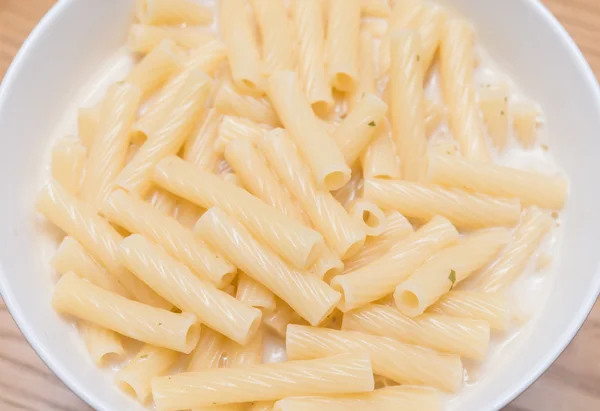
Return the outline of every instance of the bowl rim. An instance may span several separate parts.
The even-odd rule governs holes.
[[[586,297],[581,303],[576,315],[559,340],[555,341],[547,352],[530,371],[524,374],[498,397],[492,401],[489,410],[498,410],[505,406],[522,394],[544,373],[545,373],[577,335],[589,315],[600,294],[600,267],[599,267]],[[47,367],[76,395],[88,405],[95,409],[102,410],[106,409],[104,402],[95,395],[90,393],[49,351],[36,340],[33,329],[21,312],[17,304],[9,293],[4,270],[0,266],[0,293],[10,314],[18,328],[34,351]],[[44,34],[49,28],[54,20],[77,0],[58,0],[48,11],[33,29],[18,51],[0,84],[0,111],[5,107],[8,91],[12,86],[12,79],[16,77],[32,47]],[[553,14],[538,0],[533,1],[522,1],[525,7],[531,7],[555,33],[567,41],[573,60],[582,70],[584,78],[590,87],[590,92],[600,107],[600,87],[597,79],[580,49],[567,31]]]

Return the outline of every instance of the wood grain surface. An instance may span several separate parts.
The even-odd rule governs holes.
[[[594,310],[573,342],[552,367],[530,388],[510,405],[504,411],[591,411],[600,410],[600,303]],[[28,410],[69,411],[90,409],[56,378],[37,356],[20,333],[0,298],[0,411]],[[564,25],[580,46],[596,74],[600,76],[600,0],[545,0],[546,4]],[[54,0],[0,0],[0,80],[24,39],[54,2]]]

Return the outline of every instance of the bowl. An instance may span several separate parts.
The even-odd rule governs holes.
[[[55,314],[50,305],[53,278],[49,265],[52,250],[47,237],[39,234],[42,224],[33,209],[34,197],[46,178],[50,142],[65,123],[74,124],[76,107],[86,98],[81,90],[88,90],[90,80],[105,75],[106,61],[113,61],[125,42],[128,25],[132,20],[134,0],[111,1],[99,0],[61,0],[46,15],[23,45],[3,81],[0,92],[0,184],[2,195],[0,206],[0,291],[18,326],[37,353],[60,379],[93,408],[100,410],[144,409],[118,390],[113,381],[111,372],[98,370],[89,359],[73,325]],[[599,254],[592,248],[600,230],[599,211],[600,187],[593,176],[600,175],[600,162],[596,160],[600,147],[600,93],[596,79],[576,45],[554,17],[540,3],[530,0],[500,2],[493,0],[441,0],[443,4],[454,7],[474,23],[480,40],[503,70],[510,75],[526,94],[541,104],[546,116],[552,153],[571,180],[571,194],[563,221],[563,236],[552,284],[545,298],[532,302],[540,307],[519,333],[508,341],[502,351],[488,360],[476,384],[468,384],[463,392],[449,403],[448,409],[467,411],[497,410],[519,395],[549,367],[578,331],[593,305],[600,289]]]

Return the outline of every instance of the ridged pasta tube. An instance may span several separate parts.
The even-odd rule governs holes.
[[[359,70],[358,55],[358,49],[360,34],[361,9],[360,0],[330,0],[329,5],[326,46],[329,84],[336,89],[343,92],[350,92],[354,90],[358,81]]]
[[[248,119],[255,122],[275,126],[279,125],[278,117],[269,101],[264,97],[256,97],[248,95],[243,95],[237,92],[232,84],[228,81],[223,81],[220,85],[214,100],[214,105],[219,113],[233,115]]]
[[[479,92],[478,99],[479,106],[485,123],[493,144],[499,152],[503,151],[506,145],[508,138],[508,127],[509,123],[508,116],[508,109],[509,91],[505,85],[495,85],[488,88],[484,89]]]
[[[270,290],[260,283],[243,273],[239,273],[238,276],[236,292],[236,299],[249,306],[264,309],[267,311],[272,311],[276,308],[275,296]]]
[[[125,352],[120,336],[113,331],[96,325],[90,322],[82,321],[78,321],[78,327],[79,333],[83,340],[86,348],[90,357],[98,367],[104,366],[108,358],[115,357],[119,359],[123,357]]]
[[[77,114],[77,133],[82,145],[83,144],[88,151],[98,132],[100,117],[100,107],[97,106],[93,107],[87,107],[79,108]]]
[[[218,136],[218,127],[221,117],[214,109],[208,109],[205,113],[201,121],[201,125],[185,143],[183,148],[183,152],[181,156],[184,160],[188,161],[204,171],[212,172],[214,170],[219,158],[217,154],[214,150],[214,144]]]
[[[349,213],[355,220],[360,222],[365,233],[369,236],[378,236],[384,232],[387,223],[385,214],[378,206],[371,202],[363,199],[358,199],[353,201],[348,208]]]
[[[396,146],[392,138],[389,122],[386,118],[377,127],[375,136],[368,147],[363,153],[361,161],[364,179],[380,178],[391,179],[399,179],[402,175],[398,156],[396,154]]]
[[[362,26],[359,41],[359,71],[358,82],[350,97],[350,109],[353,110],[364,96],[368,94],[373,94],[377,92],[376,83],[376,75],[374,43],[373,34],[367,29]]]
[[[186,369],[188,371],[199,371],[212,368],[218,368],[225,350],[225,337],[221,334],[205,326],[201,330],[200,338],[198,344],[192,353],[191,358]]]
[[[141,7],[136,11],[137,16],[142,23],[156,25],[176,25],[180,24],[199,25],[209,24],[213,18],[211,9],[207,7],[190,0],[141,0]]]
[[[218,137],[215,143],[214,148],[217,153],[223,153],[226,147],[230,142],[243,139],[250,141],[253,145],[257,145],[265,132],[269,131],[272,127],[262,124],[256,123],[248,119],[234,116],[224,115],[220,124]]]
[[[76,140],[70,140],[64,139],[55,144],[52,149],[51,172],[52,178],[60,183],[66,191],[73,195],[77,196],[79,192],[81,183],[83,179],[86,160],[86,149],[81,143]]]
[[[154,26],[143,24],[134,24],[130,27],[127,41],[128,47],[132,52],[146,54],[151,51],[166,39],[172,40],[180,47],[187,49],[191,49],[201,47],[211,41],[216,40],[215,34],[208,31],[203,31],[193,27],[176,27]]]

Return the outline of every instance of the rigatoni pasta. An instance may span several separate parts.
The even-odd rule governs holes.
[[[361,9],[360,0],[329,0],[326,48],[329,83],[336,89],[343,92],[350,92],[354,90],[358,81],[358,70],[359,66],[358,59],[358,51],[360,32],[360,23]]]
[[[52,149],[51,172],[52,178],[62,185],[63,188],[69,193],[77,196],[79,192],[86,161],[86,148],[76,140],[65,139],[58,142]]]

